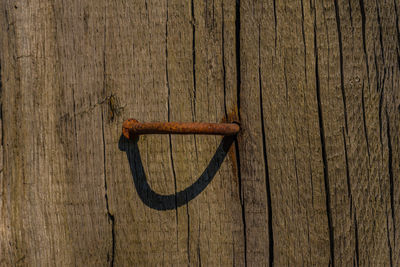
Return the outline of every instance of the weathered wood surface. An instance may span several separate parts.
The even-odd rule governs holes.
[[[400,48],[399,21],[400,3],[396,1],[171,1],[48,1],[19,1],[3,0],[0,5],[1,120],[0,187],[0,266],[119,266],[156,265],[257,266],[276,265],[399,266],[400,262],[399,230],[400,126]],[[221,137],[205,136],[142,136],[136,145],[121,139],[121,124],[127,117],[143,121],[200,121],[215,122],[241,120],[242,131],[231,147],[221,166],[207,165],[221,143]],[[142,199],[131,173],[141,173],[135,160],[139,151],[150,187],[160,195],[174,194],[192,185],[206,168],[207,172],[218,171],[204,190],[188,203],[172,209]]]

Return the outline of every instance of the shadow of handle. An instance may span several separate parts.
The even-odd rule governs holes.
[[[175,209],[189,202],[202,192],[212,180],[223,162],[235,138],[234,136],[226,136],[222,139],[220,144],[205,170],[197,180],[191,185],[185,189],[174,194],[166,195],[161,195],[152,190],[147,180],[141,159],[137,141],[137,139],[134,141],[126,139],[122,134],[119,143],[119,149],[126,152],[135,186],[138,194],[143,203],[149,207],[158,210],[168,210]]]

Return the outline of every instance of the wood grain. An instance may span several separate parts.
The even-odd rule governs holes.
[[[269,257],[269,263],[279,265],[397,265],[398,253],[395,210],[398,197],[396,190],[398,166],[392,165],[399,158],[396,153],[398,130],[398,86],[395,82],[398,76],[398,3],[351,1],[305,1],[285,3],[274,1],[269,4],[243,4],[241,15],[246,34],[242,35],[241,56],[242,60],[241,119],[244,125],[241,154],[246,175],[241,178],[248,180],[259,176],[258,187],[266,186],[266,200],[250,201],[249,210],[263,202],[268,208],[268,229]],[[256,174],[247,172],[256,170],[263,165],[259,160],[264,156],[264,167]],[[254,193],[254,184],[244,187],[245,192]],[[249,252],[258,251],[260,246],[247,247]],[[259,262],[255,257],[251,257],[255,264]],[[263,194],[256,194],[260,199]]]
[[[240,1],[236,0],[190,1],[168,0],[160,2],[144,0],[124,1],[48,1],[5,1],[0,2],[0,97],[0,266],[152,266],[156,265],[257,266],[311,265],[324,266],[398,266],[400,262],[399,232],[400,122],[400,30],[398,1]],[[192,200],[164,210],[145,201],[134,181],[133,157],[140,156],[149,186],[158,195],[173,195],[191,186],[204,172],[212,174],[213,159],[223,137],[188,135],[144,135],[134,144],[121,138],[121,124],[128,117],[141,121],[226,122],[241,120],[241,131],[215,175],[208,180],[209,184]]]

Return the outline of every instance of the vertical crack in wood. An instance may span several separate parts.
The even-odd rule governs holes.
[[[195,1],[191,0],[191,17],[192,23],[191,21],[192,27],[192,63],[193,83],[193,97],[191,101],[192,115],[192,120],[195,121],[196,119],[196,96],[197,92],[196,75],[196,25],[194,7],[194,2]],[[193,135],[195,148],[196,158],[197,160],[198,158],[198,153],[196,135]]]
[[[3,99],[2,94],[3,90],[2,77],[2,66],[1,57],[0,60],[0,112],[1,130],[1,138],[0,143],[1,141],[1,147],[3,147],[2,154],[3,152],[3,158],[2,156],[3,162],[2,166],[4,169],[4,129],[3,112]]]
[[[283,68],[284,82],[285,86],[286,100],[287,107],[289,104],[289,98],[288,94],[288,92],[289,94],[288,89],[289,91],[288,86],[287,72],[286,67],[286,57],[284,57],[283,60]]]
[[[397,60],[398,69],[400,70],[400,56],[399,52],[400,46],[400,37],[399,22],[399,18],[397,8],[396,0],[393,0],[395,15],[395,24],[396,28],[397,44],[396,50]]]
[[[346,179],[347,183],[348,197],[350,201],[350,216],[352,216],[352,194],[350,176],[349,166],[348,157],[347,144],[346,140],[346,136],[344,128],[342,128],[343,144],[345,157],[345,161]]]
[[[377,60],[375,44],[374,47],[374,52],[375,66],[377,77],[377,92],[381,91],[380,92],[379,111],[379,119],[380,133],[381,149],[382,159],[383,157],[383,141],[382,132],[383,128],[382,113],[384,95],[385,83],[386,74],[385,61],[383,42],[382,29],[380,14],[378,3],[379,2],[375,1],[377,14],[377,20],[379,32],[379,38],[381,54],[383,69],[383,76],[381,80],[380,77],[380,73],[378,69],[378,65]]]
[[[240,112],[240,104],[241,82],[241,64],[240,41],[240,0],[236,0],[235,5],[235,38],[236,66],[236,70],[237,102],[238,117],[240,122],[241,115]],[[245,198],[244,194],[241,173],[241,167],[240,160],[239,145],[237,137],[235,140],[235,148],[236,160],[238,175],[238,183],[240,200],[241,204],[242,216],[243,229],[244,247],[244,261],[246,267],[247,265],[247,232],[246,223],[245,202]]]
[[[74,130],[74,135],[75,151],[76,163],[78,166],[78,170],[80,162],[79,160],[78,141],[77,124],[76,117],[77,113],[76,110],[75,91],[75,87],[73,86],[71,87],[72,101],[73,116]],[[81,180],[80,177],[80,172],[78,171],[77,173],[79,182]]]
[[[308,75],[307,68],[307,49],[305,37],[304,22],[304,5],[303,0],[301,0],[302,23],[302,36],[304,51],[304,59],[303,57],[304,65],[304,76],[306,88],[308,85],[308,80],[307,73]],[[312,162],[311,157],[310,157],[309,162],[310,182],[311,192],[311,196],[312,206],[314,209],[314,186],[312,170]],[[307,133],[307,138],[310,156],[312,153],[311,148],[310,132],[308,130]],[[303,96],[303,102],[305,107],[307,107],[305,93]]]
[[[196,48],[195,50],[196,42],[196,27],[194,8],[194,2],[195,1],[191,0],[191,5],[192,33],[192,65],[193,71],[192,69],[193,77],[193,91],[192,108],[192,112],[193,120],[195,119],[196,115],[196,93],[197,89],[196,80]]]
[[[366,17],[365,13],[364,2],[363,0],[359,0],[360,9],[361,17],[362,38],[364,56],[366,63],[367,76],[368,84],[368,88],[370,88],[369,67],[369,64],[367,51],[366,46],[366,32],[365,34],[366,28]]]
[[[379,102],[378,111],[379,129],[379,133],[381,148],[381,154],[383,154],[383,132],[382,134],[383,128],[382,115],[382,111],[384,95],[384,89],[383,87],[380,91]],[[377,86],[379,89],[379,83],[377,80]],[[378,88],[377,90],[379,90]]]
[[[391,267],[393,266],[393,256],[392,247],[390,239],[389,221],[389,220],[388,216],[389,217],[387,213],[387,210],[386,213],[386,226],[387,240],[389,251],[389,262]]]
[[[190,257],[190,218],[189,207],[189,203],[186,204],[187,221],[187,252],[188,264],[190,265],[191,260]],[[187,195],[186,198],[187,200]],[[187,201],[188,203],[188,200]]]
[[[296,185],[297,191],[298,203],[297,203],[299,210],[300,208],[300,198],[301,200],[300,193],[299,180],[298,169],[296,155],[296,149],[294,141],[292,140],[293,151],[294,165],[296,181]]]
[[[358,230],[357,215],[356,217],[357,212],[355,206],[354,209],[354,222],[355,232],[354,230],[355,238],[355,251],[356,255],[355,260],[356,258],[357,267],[359,266],[359,235]]]
[[[199,265],[197,266],[201,267],[202,265],[201,257],[200,244],[200,228],[201,222],[200,224],[200,219],[199,217],[199,221],[198,236],[197,251],[198,263]]]
[[[167,109],[168,123],[171,119],[171,101],[170,99],[171,93],[169,81],[168,64],[168,23],[169,19],[168,6],[168,0],[166,2],[166,20],[165,25],[166,23],[165,34],[165,68],[167,92],[168,96],[167,103]],[[171,167],[174,180],[175,203],[176,221],[176,233],[177,251],[178,249],[178,214],[177,191],[177,186],[176,175],[172,151],[172,141],[170,133],[168,136],[169,138],[169,147],[170,151],[169,152],[171,164]]]
[[[359,240],[357,218],[356,207],[354,207],[354,215],[353,212],[353,199],[351,185],[350,174],[349,169],[348,152],[347,147],[346,136],[344,128],[342,128],[343,143],[344,147],[345,156],[346,176],[347,183],[348,197],[350,201],[350,217],[352,217],[353,215],[354,227],[355,251],[355,257],[354,262],[358,264],[355,266],[359,266]]]
[[[105,134],[104,117],[103,115],[104,111],[102,106],[101,111],[102,132],[103,150],[103,164],[104,180],[105,196],[107,216],[111,224],[111,229],[112,245],[111,256],[107,253],[107,259],[110,263],[110,266],[113,267],[114,266],[115,256],[116,240],[115,235],[115,219],[114,215],[110,212],[108,194],[107,176],[106,167],[106,149]],[[107,85],[106,76],[106,37],[107,23],[106,18],[107,12],[105,12],[104,32],[103,43],[104,41],[103,54],[103,94],[106,98],[106,89]]]
[[[225,54],[225,35],[224,8],[224,1],[221,2],[222,8],[221,6],[222,12],[222,23],[221,21],[222,26],[221,33],[222,31],[221,42],[222,43],[221,46],[222,61],[223,79],[223,90],[224,100],[223,98],[225,118],[228,119],[228,115],[226,101],[226,73]]]
[[[395,248],[396,232],[395,210],[394,195],[394,187],[393,166],[393,155],[392,148],[391,135],[390,130],[391,132],[390,124],[389,120],[390,120],[388,112],[386,107],[386,123],[387,137],[388,157],[388,171],[389,177],[390,195],[391,215],[392,219],[394,240],[394,246]]]
[[[368,131],[366,123],[366,118],[365,103],[364,86],[364,80],[362,84],[362,89],[361,94],[362,92],[361,100],[362,112],[363,122],[364,134],[366,142],[368,157],[368,162],[370,165],[370,148],[369,144]],[[369,168],[367,168],[367,169],[369,173]]]
[[[276,0],[273,0],[273,6],[274,22],[274,34],[275,32],[274,41],[274,48],[275,54],[276,56],[277,46],[277,21],[276,4]]]
[[[354,32],[353,21],[353,16],[352,12],[353,13],[352,11],[351,0],[348,0],[348,7],[349,13],[350,25],[352,29],[352,32]]]
[[[266,190],[267,198],[268,220],[268,229],[269,251],[269,266],[273,267],[274,261],[274,241],[273,237],[272,214],[272,205],[270,184],[269,171],[267,154],[266,139],[264,119],[263,96],[262,92],[263,90],[262,84],[261,65],[261,35],[260,24],[257,30],[259,30],[258,39],[258,56],[259,60],[258,64],[259,88],[260,110],[261,120],[262,142],[262,146],[264,163],[265,175]]]
[[[316,92],[317,98],[318,114],[320,133],[320,137],[322,154],[323,166],[323,172],[325,189],[326,203],[326,209],[327,215],[329,236],[330,248],[330,266],[334,267],[334,263],[335,258],[334,253],[334,232],[332,222],[332,218],[330,198],[330,193],[328,171],[328,165],[326,149],[325,142],[325,137],[323,121],[322,105],[321,101],[320,90],[320,86],[318,62],[318,54],[317,33],[316,10],[314,10],[314,52],[315,62]]]
[[[110,212],[109,206],[108,191],[107,179],[106,170],[106,152],[105,139],[104,128],[104,124],[103,109],[101,112],[102,128],[103,148],[103,154],[104,182],[105,193],[106,209],[108,218],[111,223],[112,248],[111,255],[110,257],[108,253],[107,255],[107,259],[110,263],[110,266],[112,267],[114,266],[115,252],[116,243],[115,232],[115,219],[114,215]]]
[[[377,20],[379,32],[379,39],[381,54],[382,59],[384,68],[384,78],[385,76],[386,71],[385,64],[384,50],[383,41],[382,28],[380,12],[378,2],[379,1],[375,0],[377,15]]]
[[[301,18],[302,24],[302,36],[304,51],[304,71],[305,77],[304,75],[306,87],[308,85],[307,70],[307,50],[305,37],[304,22],[304,7],[303,0],[301,0],[301,4],[302,20]]]
[[[177,185],[176,174],[175,169],[173,156],[172,152],[173,150],[172,145],[171,134],[169,134],[168,137],[169,137],[169,141],[170,155],[171,166],[174,182],[175,203],[176,221],[176,227],[177,225],[176,231],[177,245],[178,247],[178,212],[177,193]],[[168,116],[168,121],[170,121],[170,116]],[[168,104],[168,111],[170,110]],[[168,98],[169,100],[169,97]],[[168,113],[169,115],[169,112]]]
[[[245,203],[245,198],[243,193],[243,189],[241,173],[240,157],[238,140],[236,138],[235,141],[235,146],[236,160],[238,176],[238,180],[239,194],[241,207],[242,213],[243,234],[244,242],[244,254],[245,266],[247,266],[247,234],[246,229],[247,231],[246,224]]]
[[[240,47],[240,0],[236,0],[235,13],[235,34],[236,54],[236,71],[237,91],[237,107],[239,120],[240,122],[240,100],[241,80],[241,68]]]
[[[337,0],[334,1],[337,28],[338,36],[339,52],[340,78],[340,82],[342,98],[344,111],[344,116],[345,124],[346,134],[348,134],[348,122],[347,111],[346,98],[344,82],[343,60],[343,52],[342,37],[340,19],[339,4],[338,6]]]

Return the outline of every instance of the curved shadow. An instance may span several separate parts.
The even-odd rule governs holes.
[[[149,207],[158,210],[168,210],[175,209],[187,203],[203,191],[212,180],[223,162],[235,138],[232,136],[227,136],[222,139],[214,155],[206,168],[199,178],[191,185],[184,190],[171,195],[161,195],[152,190],[148,183],[142,163],[138,146],[137,144],[138,138],[134,141],[126,139],[122,134],[119,141],[119,149],[126,152],[135,186],[140,199]]]

